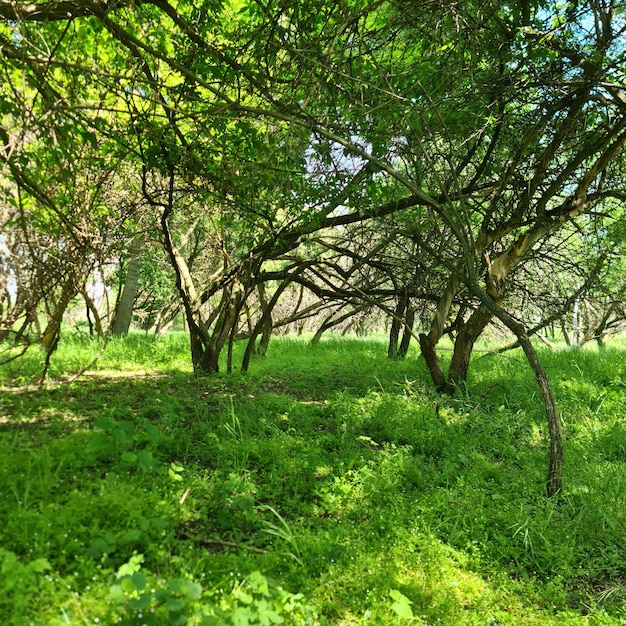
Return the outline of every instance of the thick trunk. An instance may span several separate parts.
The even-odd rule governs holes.
[[[485,305],[480,305],[460,328],[455,341],[453,355],[449,368],[448,375],[449,382],[453,385],[458,385],[466,382],[472,352],[475,344],[487,325],[492,319],[493,315]]]
[[[421,352],[424,358],[431,375],[436,390],[442,393],[452,393],[452,388],[448,383],[435,349],[437,343],[432,343],[428,335],[422,333],[419,335]]]
[[[194,357],[194,369],[209,373],[217,373],[219,369],[219,360],[221,352],[238,320],[245,294],[244,287],[240,281],[235,280],[232,285],[224,289],[220,305],[220,311],[210,336],[205,340],[203,353],[197,361]]]
[[[138,288],[141,263],[141,254],[143,246],[143,238],[139,237],[134,239],[130,245],[130,255],[128,263],[127,274],[123,289],[117,305],[113,321],[111,327],[111,335],[116,336],[123,336],[128,334],[131,322],[134,304]]]

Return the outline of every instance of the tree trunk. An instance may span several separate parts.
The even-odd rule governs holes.
[[[396,359],[399,355],[398,345],[400,333],[402,326],[402,320],[404,317],[407,306],[408,299],[406,293],[402,293],[399,297],[392,321],[389,336],[388,353],[387,355],[389,359]]]
[[[431,375],[434,384],[437,391],[441,393],[447,393],[449,394],[453,392],[452,386],[448,384],[443,370],[435,349],[436,344],[431,341],[428,335],[421,333],[419,336],[421,353],[424,358]]]
[[[457,335],[454,345],[454,350],[448,373],[448,380],[453,385],[465,384],[467,378],[470,360],[475,343],[491,320],[493,315],[485,305],[480,305],[472,314],[467,322],[463,323]]]
[[[243,284],[235,278],[229,287],[224,288],[219,307],[220,311],[212,331],[210,335],[204,344],[204,349],[199,361],[194,360],[194,369],[209,373],[219,373],[219,359],[221,352],[238,320],[245,297],[245,292]]]
[[[276,301],[273,302],[271,308],[268,302],[266,296],[264,284],[260,283],[258,286],[258,290],[262,313],[262,322],[261,329],[262,333],[260,342],[257,350],[257,354],[264,357],[266,355],[271,336],[273,323],[272,316],[272,309],[276,302]]]
[[[91,314],[93,317],[93,323],[95,332],[98,337],[102,337],[103,335],[102,319],[93,300],[88,293],[86,289],[82,289],[82,295],[84,300],[87,308],[87,315]],[[90,321],[90,333],[91,335],[92,326]]]
[[[476,286],[467,281],[468,287],[481,301],[484,306],[514,333],[526,356],[535,376],[543,400],[550,439],[548,471],[546,485],[546,492],[549,498],[558,495],[562,489],[562,472],[564,453],[560,419],[553,392],[548,377],[528,336],[526,328],[506,311],[493,301],[491,297]]]
[[[131,242],[129,251],[130,255],[129,258],[126,278],[121,295],[119,299],[111,326],[111,335],[116,336],[122,336],[127,335],[130,327],[135,299],[137,293],[141,263],[141,254],[144,242],[142,237],[137,237]]]
[[[271,334],[271,313],[273,308],[277,301],[280,294],[286,286],[286,283],[284,287],[281,285],[269,303],[265,300],[265,293],[259,284],[259,294],[262,304],[262,308],[263,312],[261,317],[251,332],[244,353],[241,366],[241,372],[248,372],[250,359],[255,350],[255,344],[259,333],[263,332],[263,338],[267,334]],[[265,356],[269,339],[268,335],[267,343],[259,353]]]
[[[566,325],[565,319],[561,319],[560,322],[561,329],[564,341],[569,348],[571,346],[571,342]]]
[[[517,337],[532,368],[539,386],[544,404],[550,439],[548,474],[547,478],[546,491],[549,498],[558,495],[562,489],[562,471],[564,454],[560,418],[553,393],[546,373],[527,335],[524,332]]]
[[[39,381],[42,386],[45,383],[52,355],[56,351],[60,337],[61,326],[64,315],[70,302],[77,293],[73,279],[68,279],[64,285],[60,299],[52,304],[53,308],[49,313],[46,327],[40,337],[40,345],[45,354],[44,364],[41,376]]]
[[[398,358],[403,359],[406,357],[412,336],[412,332],[415,318],[415,309],[410,306],[407,309],[405,316],[405,325],[402,338],[398,352]]]
[[[325,332],[331,328],[356,315],[362,308],[352,309],[346,313],[338,317],[335,317],[339,311],[344,308],[344,304],[340,308],[334,311],[324,319],[321,325],[319,326],[310,342],[313,345],[318,343]]]
[[[580,345],[579,328],[579,301],[577,298],[574,304],[572,318],[572,342],[574,347],[578,347]]]
[[[438,303],[437,308],[429,333],[419,335],[421,352],[426,362],[436,389],[440,392],[451,393],[454,389],[447,381],[440,362],[436,352],[436,346],[443,335],[446,321],[449,315],[453,299],[459,285],[459,280],[454,272],[450,277],[447,286]]]
[[[49,314],[47,324],[40,338],[40,346],[47,354],[51,354],[56,349],[60,334],[61,325],[63,317],[70,302],[76,294],[76,290],[73,285],[73,281],[69,280],[64,286],[59,300],[53,303],[51,312]]]

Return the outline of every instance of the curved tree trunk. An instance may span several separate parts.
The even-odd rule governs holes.
[[[52,355],[56,351],[60,337],[61,327],[62,321],[68,306],[72,299],[77,295],[77,291],[74,281],[69,277],[63,286],[60,298],[49,308],[47,324],[40,337],[40,345],[45,354],[44,366],[39,382],[43,385],[47,376]]]
[[[454,387],[449,384],[446,378],[438,356],[436,352],[436,346],[443,335],[446,321],[450,312],[453,299],[459,285],[459,280],[454,272],[450,277],[447,286],[438,303],[437,308],[430,330],[428,334],[423,333],[419,335],[421,353],[425,360],[437,391],[444,393],[452,393]]]
[[[319,343],[323,335],[326,331],[348,319],[357,313],[359,309],[355,310],[354,309],[338,317],[335,317],[339,311],[343,309],[345,305],[343,305],[339,308],[331,312],[323,321],[316,331],[310,342],[313,345]]]
[[[549,459],[546,486],[546,492],[549,498],[558,495],[562,489],[562,472],[564,457],[564,452],[560,418],[549,379],[529,338],[524,326],[516,320],[508,313],[494,304],[494,313],[516,336],[534,373],[543,400],[550,441],[549,450]]]
[[[40,338],[40,346],[47,354],[51,354],[56,349],[60,334],[62,320],[64,315],[71,300],[77,293],[73,280],[69,279],[64,285],[59,300],[53,303],[49,311],[47,324]]]
[[[194,368],[209,373],[219,373],[219,360],[221,352],[238,320],[245,294],[242,283],[235,279],[229,287],[224,288],[219,306],[219,314],[212,331],[201,345],[196,344],[196,351],[194,359]]]
[[[546,492],[549,498],[558,495],[562,489],[562,472],[564,457],[564,452],[560,418],[549,379],[530,340],[525,326],[506,311],[485,292],[469,281],[464,281],[472,293],[480,299],[482,305],[479,309],[485,307],[491,314],[496,316],[506,327],[514,333],[532,369],[539,388],[544,405],[550,440],[548,469],[546,485]]]

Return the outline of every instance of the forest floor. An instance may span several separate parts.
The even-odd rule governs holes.
[[[36,350],[0,368],[0,624],[7,625],[117,624],[262,625],[277,624],[609,625],[626,623],[626,351],[623,340],[603,349],[539,351],[554,388],[565,433],[564,491],[558,499],[546,499],[547,436],[540,396],[521,352],[475,355],[467,387],[446,398],[433,392],[423,362],[414,351],[404,361],[388,361],[384,340],[329,338],[314,346],[301,339],[273,338],[267,358],[254,358],[249,373],[198,377],[190,371],[186,336],[174,333],[156,341],[138,334],[113,342],[91,371],[74,382],[63,382],[99,350],[94,340],[66,337],[53,358],[50,381],[44,389],[32,386],[42,361]]]

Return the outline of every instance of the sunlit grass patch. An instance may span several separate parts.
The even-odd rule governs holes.
[[[96,372],[74,383],[26,390],[13,386],[1,395],[0,476],[6,495],[0,505],[5,569],[10,573],[0,614],[6,624],[22,616],[38,625],[100,619],[100,623],[133,623],[144,604],[161,622],[187,615],[187,624],[196,625],[217,606],[258,609],[271,600],[288,623],[290,602],[310,624],[619,624],[626,616],[624,599],[626,504],[623,355],[617,350],[542,352],[563,415],[566,438],[565,490],[558,502],[544,498],[547,442],[543,413],[530,370],[515,354],[501,362],[491,356],[476,359],[469,384],[450,398],[436,395],[416,354],[400,363],[386,360],[384,342],[327,338],[314,347],[300,339],[276,338],[266,359],[254,358],[248,375],[195,376],[188,367],[187,342],[178,334],[160,343],[137,335],[119,343]],[[108,376],[116,360],[124,364],[124,376]]]

